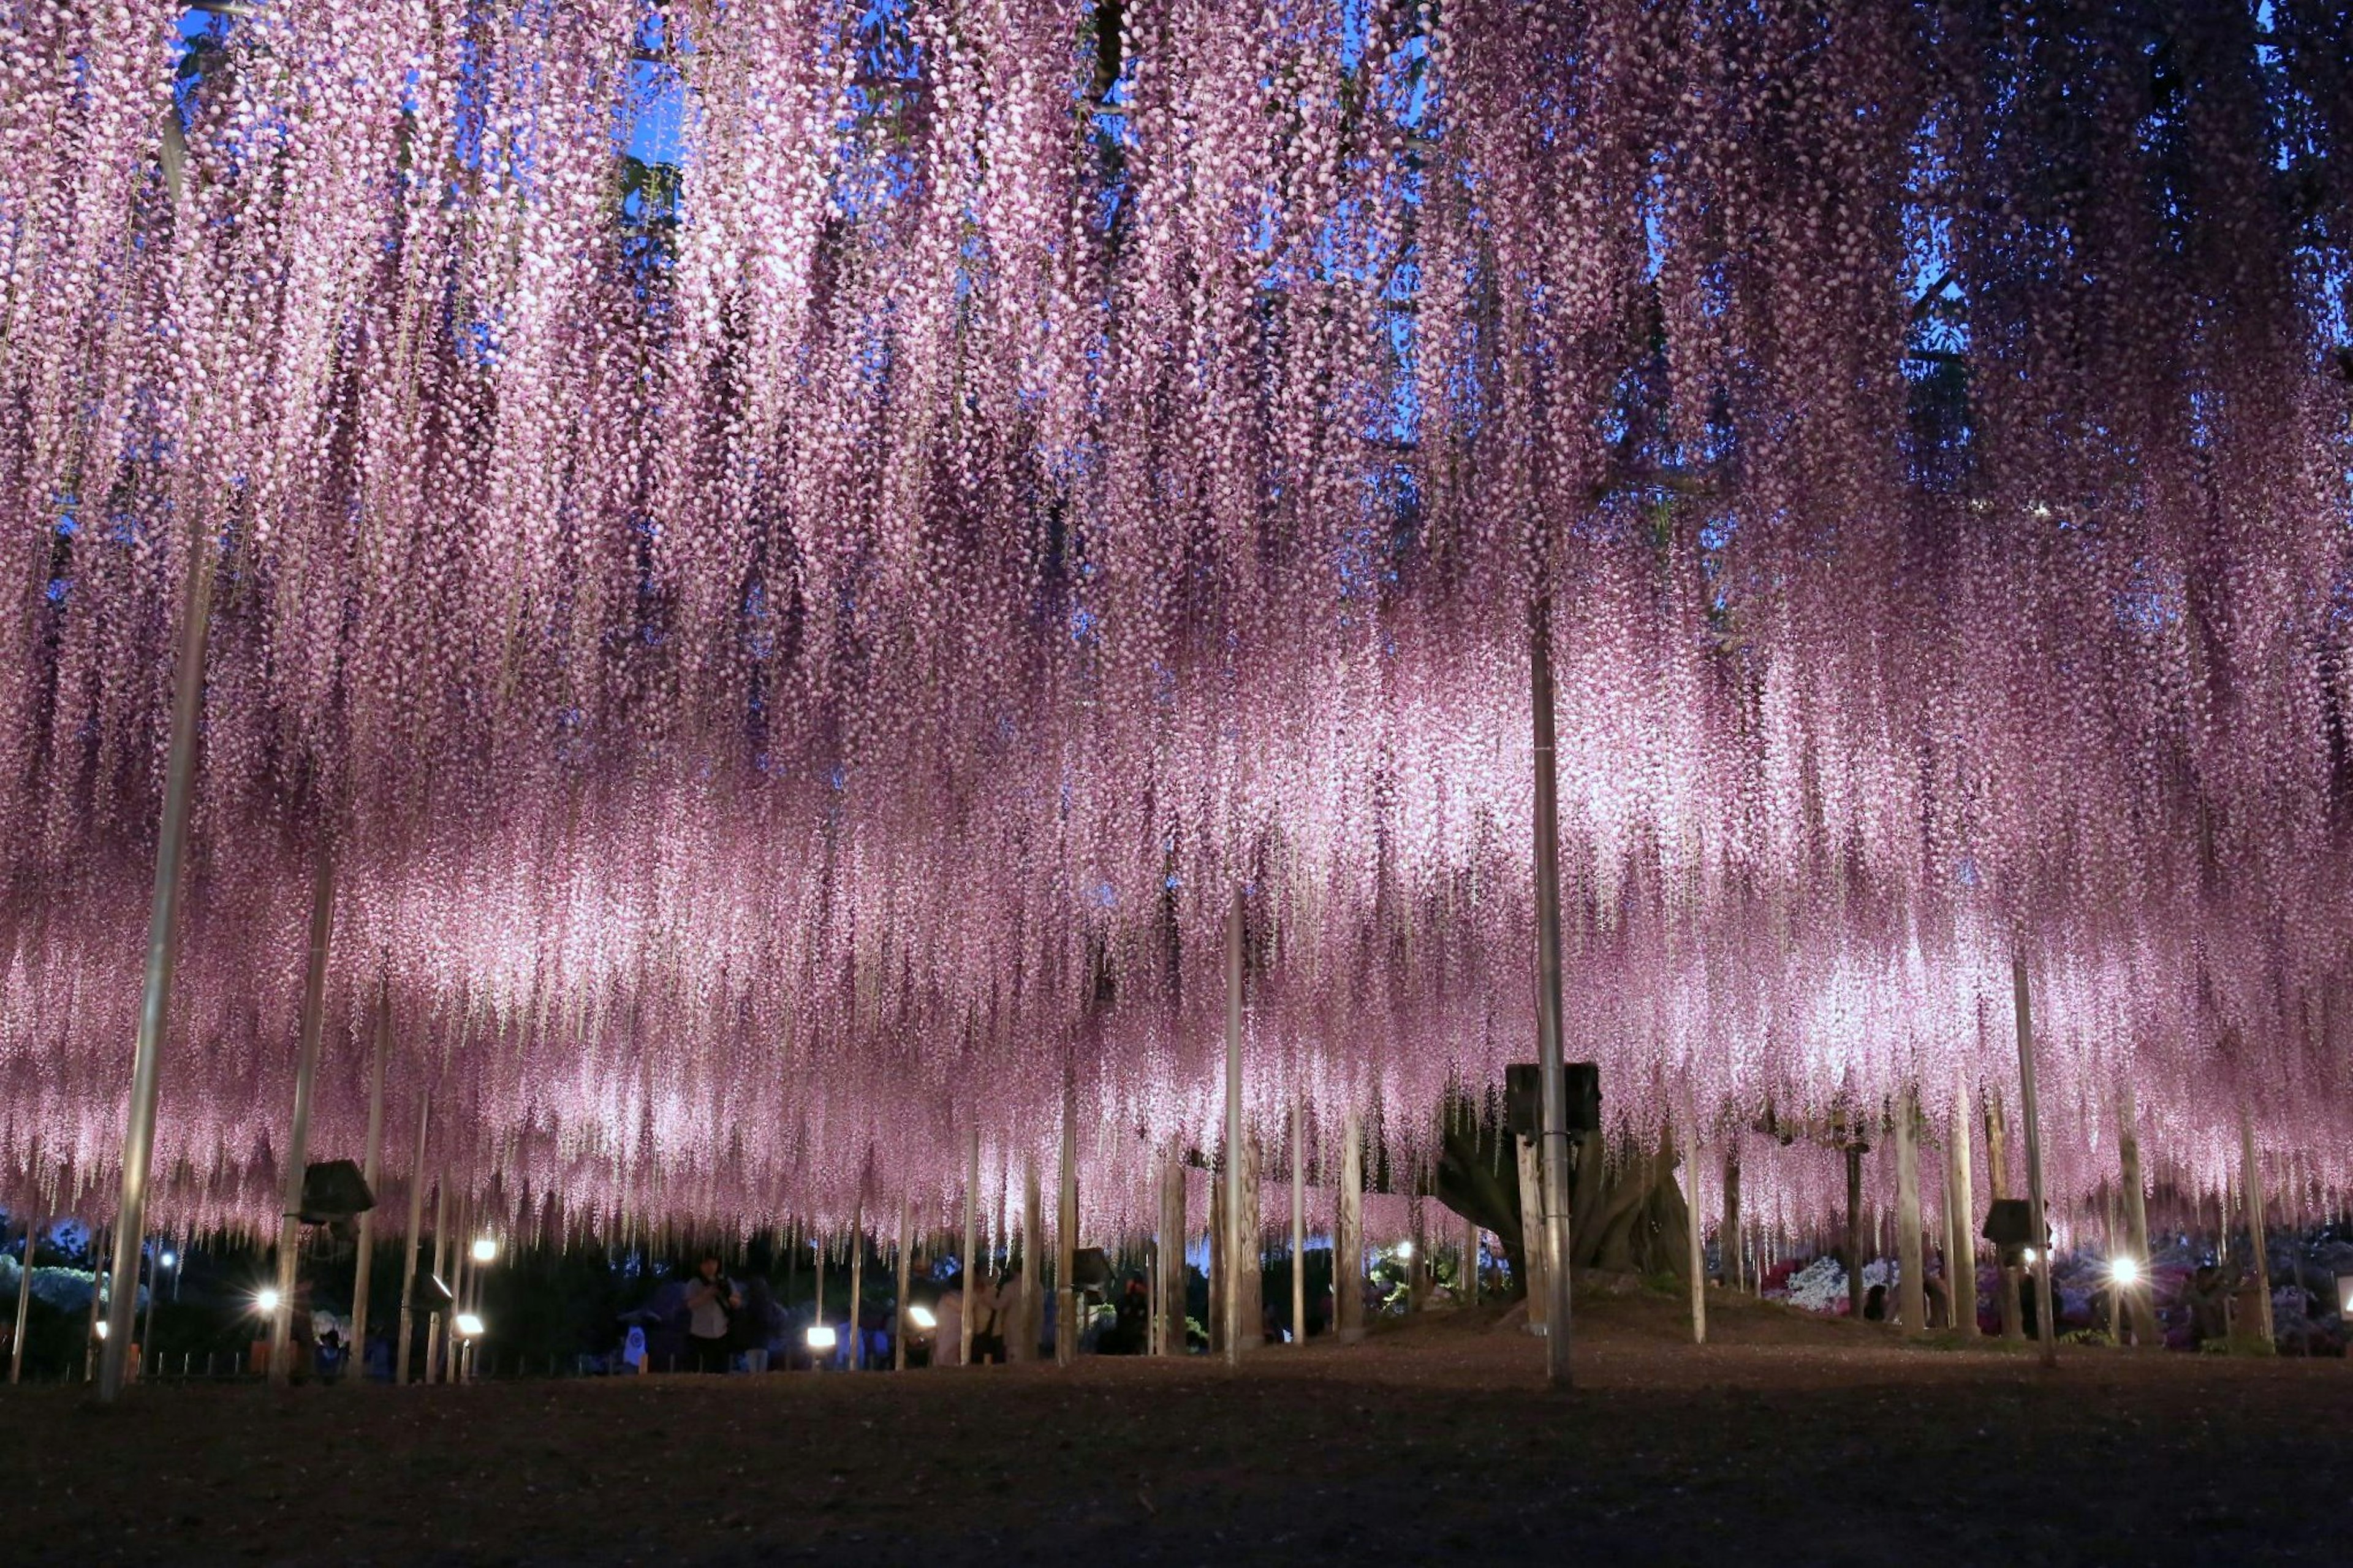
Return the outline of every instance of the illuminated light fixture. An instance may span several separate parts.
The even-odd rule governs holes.
[[[1409,1239],[1398,1244],[1395,1255],[1400,1260],[1410,1261],[1414,1255],[1414,1245]]]
[[[2111,1260],[2110,1272],[2113,1280],[2119,1285],[2131,1286],[2139,1280],[2141,1270],[2137,1260],[2128,1257],[2120,1257]]]
[[[483,1320],[473,1312],[460,1312],[454,1316],[453,1322],[457,1333],[462,1337],[472,1338],[480,1336],[484,1331]]]
[[[2340,1316],[2353,1320],[2353,1274],[2340,1274],[2336,1277],[2336,1281]]]
[[[494,1238],[489,1236],[476,1237],[471,1246],[471,1255],[474,1260],[480,1263],[489,1263],[495,1260],[498,1254],[498,1246]]]
[[[807,1348],[813,1351],[830,1351],[836,1348],[839,1342],[837,1331],[832,1326],[820,1323],[808,1328],[805,1336]]]
[[[160,1266],[165,1268],[171,1268],[176,1267],[177,1261],[176,1255],[173,1252],[167,1250],[161,1254],[159,1259]]]
[[[2038,1257],[2037,1250],[2030,1247],[2023,1250],[2022,1260],[2025,1265],[2031,1267],[2036,1263]]]
[[[110,1322],[104,1319],[100,1319],[96,1325],[96,1333],[98,1338],[103,1340],[109,1337],[111,1327]]]
[[[928,1331],[936,1328],[936,1315],[929,1309],[921,1305],[912,1305],[908,1310],[909,1321],[918,1330]]]
[[[255,1300],[258,1310],[265,1313],[272,1313],[279,1310],[281,1299],[279,1291],[274,1288],[264,1288],[257,1293]]]

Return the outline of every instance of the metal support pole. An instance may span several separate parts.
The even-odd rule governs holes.
[[[422,1205],[427,1183],[425,1163],[431,1094],[420,1091],[414,1155],[411,1166],[408,1211],[393,1377],[396,1385],[405,1385],[408,1381],[414,1321],[415,1283],[419,1259],[423,1212]]]
[[[1862,1321],[1865,1308],[1865,1289],[1863,1277],[1866,1247],[1862,1193],[1862,1160],[1866,1145],[1852,1140],[1846,1146],[1847,1266],[1846,1272],[1851,1321]]]
[[[154,1358],[153,1342],[153,1328],[156,1307],[160,1290],[164,1245],[159,1238],[149,1253],[147,1298],[142,1328],[139,1342],[139,1377],[144,1381],[150,1368],[159,1364]]]
[[[2012,961],[2013,993],[2021,1080],[2021,1107],[2029,1172],[2030,1223],[2034,1256],[2033,1272],[2037,1306],[2037,1332],[2043,1366],[2056,1366],[2056,1340],[2051,1277],[2052,1264],[2042,1159],[2030,997],[2022,952],[2014,952]]]
[[[1896,1096],[1894,1142],[1897,1173],[1898,1313],[1906,1334],[1919,1335],[1926,1331],[1926,1260],[1923,1240],[1917,1143],[1918,1105],[1916,1090],[1907,1084]]]
[[[1227,999],[1225,1033],[1226,1075],[1224,1195],[1219,1289],[1223,1296],[1224,1349],[1229,1367],[1238,1367],[1241,1357],[1241,1321],[1240,1258],[1246,1233],[1241,1212],[1243,1190],[1242,1037],[1243,999],[1243,891],[1238,886],[1232,891],[1228,912],[1225,950]]]
[[[21,1383],[36,1249],[45,1221],[37,1213],[28,1226],[15,1312],[9,1377],[11,1385]]]
[[[436,1184],[432,1275],[437,1283],[446,1283],[448,1264],[447,1224],[449,1179],[446,1163]],[[428,1316],[423,1382],[431,1384],[445,1380],[442,1356],[445,1312],[438,1302]]]
[[[1079,1225],[1075,1121],[1076,1108],[1074,1079],[1066,1071],[1064,1089],[1058,1212],[1055,1359],[1059,1366],[1073,1365],[1078,1341],[1078,1295],[1073,1286],[1075,1240]]]
[[[962,1296],[960,1328],[959,1366],[971,1365],[979,1246],[978,1226],[979,1142],[976,1128],[969,1134],[967,1173],[964,1209],[964,1256],[961,1261]]]
[[[903,1187],[899,1207],[896,1269],[895,1312],[892,1366],[894,1371],[904,1371],[906,1366],[906,1331],[909,1324],[908,1310],[911,1282],[911,1263],[909,1230],[910,1206],[908,1195]]]
[[[1550,598],[1541,592],[1531,609],[1530,655],[1534,774],[1534,861],[1537,946],[1537,1020],[1541,1095],[1542,1278],[1546,1294],[1546,1373],[1548,1386],[1570,1387],[1570,1151],[1562,1035],[1561,927],[1557,861],[1557,798],[1555,700],[1550,653]]]
[[[1977,1255],[1971,1153],[1972,1119],[1966,1079],[1956,1069],[1947,1179],[1947,1270],[1954,1328],[1966,1339],[1978,1335]]]
[[[1364,1142],[1360,1112],[1352,1107],[1344,1119],[1335,1231],[1333,1269],[1337,1336],[1341,1343],[1358,1343],[1365,1338],[1363,1275],[1364,1231],[1363,1226]]]
[[[2265,1218],[2265,1186],[2250,1121],[2242,1105],[2241,1116],[2242,1147],[2242,1172],[2241,1191],[2246,1216],[2256,1293],[2256,1321],[2253,1326],[2266,1353],[2275,1343],[2275,1337]]]
[[[2128,1081],[2122,1089],[2119,1111],[2119,1138],[2120,1176],[2125,1200],[2124,1214],[2130,1253],[2137,1266],[2137,1279],[2123,1292],[2128,1302],[2127,1319],[2137,1349],[2162,1345],[2162,1337],[2157,1331],[2153,1306],[2152,1268],[2135,1092]]]
[[[1686,1170],[1687,1258],[1689,1268],[1691,1336],[1695,1346],[1706,1343],[1705,1270],[1701,1185],[1703,1162],[1695,1133],[1684,1140],[1684,1163]]]
[[[1163,1152],[1155,1242],[1155,1312],[1157,1353],[1167,1357],[1187,1354],[1185,1301],[1188,1274],[1186,1241],[1186,1179],[1182,1147],[1173,1144]]]
[[[113,1242],[114,1277],[135,1277],[138,1252],[144,1234],[146,1200],[153,1154],[162,1046],[176,953],[176,929],[211,613],[215,550],[201,517],[191,540],[188,578],[174,679],[174,692],[142,991],[122,1152],[121,1194]],[[101,1348],[97,1393],[101,1403],[115,1400],[122,1387],[131,1342],[135,1293],[118,1293],[110,1308],[109,1334]],[[170,156],[178,137],[178,117],[167,114],[166,172],[176,197],[180,172]]]
[[[1291,1121],[1291,1304],[1293,1344],[1303,1345],[1307,1337],[1305,1262],[1303,1101],[1294,1094]]]
[[[370,1101],[363,1177],[373,1199],[380,1178],[389,1010],[388,994],[380,994],[373,1038]],[[357,1358],[357,1366],[364,1368],[372,1279],[373,1227],[374,1207],[359,1215],[353,1293],[353,1321],[350,1353]],[[346,1379],[355,1384],[364,1379],[357,1377]]]
[[[290,1329],[299,1262],[302,1188],[308,1153],[307,1144],[323,1015],[323,996],[334,906],[334,876],[332,848],[322,827],[315,870],[292,1118],[285,1151],[277,1264],[278,1305],[271,1321],[269,1380],[272,1386],[286,1387],[290,1374]]]
[[[849,1309],[846,1322],[850,1338],[849,1371],[856,1372],[865,1371],[864,1342],[862,1332],[862,1289],[867,1236],[863,1228],[862,1194],[855,1208],[850,1243],[852,1250]]]

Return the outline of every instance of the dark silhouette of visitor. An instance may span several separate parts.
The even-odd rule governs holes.
[[[724,1373],[730,1366],[730,1337],[732,1314],[743,1307],[743,1298],[722,1271],[722,1260],[714,1252],[704,1253],[684,1297],[689,1315],[688,1338],[689,1355],[688,1369],[699,1373]]]

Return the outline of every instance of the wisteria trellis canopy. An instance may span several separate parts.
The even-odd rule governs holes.
[[[2134,1084],[2151,1145],[2192,1182],[2216,1176],[2246,1114],[2283,1180],[2331,1189],[2353,1168],[2353,883],[2348,399],[2353,24],[2327,0],[270,0],[192,11],[154,0],[0,4],[0,1188],[103,1194],[120,1148],[182,596],[195,551],[217,561],[189,896],[162,1086],[158,1219],[248,1224],[273,1215],[312,863],[331,845],[340,878],[315,1151],[357,1152],[381,1006],[395,1125],[433,1095],[436,1163],[515,1208],[746,1225],[956,1191],[973,1129],[993,1170],[1055,1141],[1066,1074],[1083,1105],[1090,1226],[1139,1211],[1147,1161],[1172,1141],[1215,1143],[1220,920],[1238,883],[1250,910],[1250,1110],[1272,1138],[1300,1093],[1324,1142],[1354,1107],[1409,1157],[1450,1083],[1482,1087],[1532,1050],[1529,606],[1548,597],[1559,687],[1570,1053],[1602,1062],[1618,1125],[1721,1136],[1782,1121],[2015,1090],[2007,965],[2022,950],[2036,988],[2057,1192],[2112,1170],[2116,1094]]]

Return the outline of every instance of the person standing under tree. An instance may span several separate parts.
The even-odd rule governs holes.
[[[689,1314],[689,1370],[699,1373],[723,1373],[729,1369],[731,1313],[743,1309],[743,1297],[722,1272],[722,1261],[716,1253],[706,1251],[698,1263],[696,1277],[689,1285],[685,1298]]]

